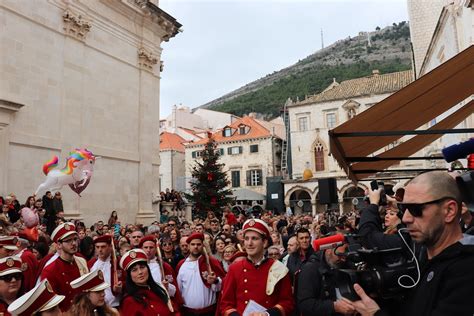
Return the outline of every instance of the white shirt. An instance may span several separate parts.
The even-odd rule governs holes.
[[[158,284],[164,287],[162,283],[162,278],[160,265],[157,263],[156,259],[152,259],[154,260],[150,260],[149,265],[153,280]],[[167,290],[170,297],[174,297],[176,292],[176,287],[171,283],[173,282],[172,277],[170,275],[171,279],[172,280],[168,279],[168,275],[166,275],[166,278],[168,282],[168,286]]]
[[[177,280],[178,285],[185,303],[183,306],[194,309],[203,309],[216,303],[216,292],[220,291],[221,283],[220,277],[218,280],[218,284],[214,284],[208,289],[203,282],[199,268],[198,260],[191,261],[188,256],[180,268]]]
[[[90,270],[92,272],[98,270],[102,271],[104,277],[104,281],[110,285],[112,285],[111,280],[111,267],[110,256],[109,256],[106,261],[102,261],[102,260],[98,258]],[[120,295],[115,296],[112,292],[112,287],[108,287],[110,288],[105,289],[105,300],[108,305],[114,307],[118,307],[120,304]]]

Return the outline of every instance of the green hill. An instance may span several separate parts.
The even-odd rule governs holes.
[[[408,23],[401,22],[382,29],[377,28],[374,32],[360,32],[358,36],[341,40],[311,55],[291,66],[268,75],[202,106],[213,110],[231,113],[239,116],[251,112],[261,113],[268,118],[278,116],[281,108],[288,98],[303,100],[305,96],[319,93],[332,83],[334,77],[338,82],[370,75],[374,69],[378,69],[381,74],[411,69],[411,55],[409,29]]]

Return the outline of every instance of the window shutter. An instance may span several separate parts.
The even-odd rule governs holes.
[[[232,153],[231,147],[227,148],[228,155],[231,155]]]
[[[263,181],[262,176],[263,174],[261,169],[259,170],[257,170],[258,178],[258,185],[262,185]]]
[[[243,151],[243,147],[241,146],[239,146],[239,153],[241,154]]]
[[[247,186],[251,186],[251,171],[249,170],[247,171],[246,172],[246,182]]]
[[[192,154],[192,158],[196,158],[196,151],[193,151]]]

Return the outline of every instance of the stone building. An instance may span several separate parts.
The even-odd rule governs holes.
[[[184,187],[184,183],[180,183],[178,182],[184,180],[185,172],[185,165],[184,144],[186,140],[177,134],[168,132],[162,132],[160,135],[160,187],[163,192],[167,188],[183,191]]]
[[[236,196],[240,194],[250,194],[261,197],[260,201],[264,201],[266,193],[266,178],[281,175],[281,144],[284,137],[284,127],[281,119],[276,119],[269,122],[258,120],[250,116],[245,116],[224,127],[211,135],[217,143],[217,147],[221,155],[219,161],[225,165],[224,169],[227,173],[231,188]],[[199,141],[187,143],[185,147],[186,173],[186,178],[191,179],[191,169],[194,164],[196,159],[199,159],[200,153],[209,139],[205,138]]]
[[[71,149],[85,147],[101,158],[97,161],[91,182],[80,198],[67,187],[62,188],[66,217],[84,219],[87,224],[106,219],[112,210],[117,210],[122,222],[152,222],[155,218],[157,204],[152,204],[159,192],[159,145],[158,134],[161,57],[161,44],[177,34],[181,25],[171,16],[159,8],[157,0],[119,0],[113,1],[79,0],[72,1],[62,0],[32,1],[3,0],[0,4],[0,28],[2,52],[0,63],[0,174],[0,196],[14,192],[21,200],[33,194],[44,178],[41,166],[54,155],[60,156],[60,168]]]
[[[436,18],[436,23],[426,49],[426,53],[419,60],[419,66],[417,76],[421,77],[474,44],[474,2],[471,0],[458,0],[450,1],[438,11],[437,9],[428,19]],[[425,156],[434,155],[440,155],[442,148],[467,140],[474,135],[472,134],[452,134],[444,135],[429,146],[424,149]],[[471,100],[472,98],[465,100],[449,111],[438,117],[427,124],[426,128],[430,127],[449,115]],[[469,116],[460,124],[455,128],[474,128],[474,114]],[[413,23],[409,23],[413,33],[417,34],[419,33],[412,24]],[[447,164],[440,160],[438,163],[440,167]],[[429,167],[433,163],[428,161],[425,167]],[[466,165],[465,159],[461,161]],[[415,41],[418,40],[415,36]]]
[[[337,207],[341,210],[347,211],[352,208],[352,201],[354,197],[361,197],[368,184],[361,182],[355,187],[340,168],[337,163],[329,154],[329,140],[328,131],[374,105],[410,83],[413,79],[413,71],[405,71],[386,74],[381,74],[376,69],[371,76],[344,81],[340,83],[335,81],[322,92],[308,97],[304,101],[288,102],[287,106],[291,129],[291,150],[293,174],[291,179],[284,181],[285,205],[297,212],[310,212],[314,213],[325,210],[327,206],[319,204],[318,179],[334,177],[337,179],[338,197],[339,205],[332,207]],[[310,174],[309,179],[303,179],[303,174],[305,170]],[[386,185],[395,185],[393,182]]]

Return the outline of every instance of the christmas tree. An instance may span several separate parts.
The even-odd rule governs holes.
[[[208,211],[214,211],[217,216],[221,217],[221,209],[229,204],[233,201],[232,196],[232,191],[227,188],[229,184],[226,174],[223,170],[224,164],[218,164],[220,154],[216,148],[216,144],[209,132],[208,137],[209,139],[205,146],[205,148],[200,154],[202,161],[197,160],[195,164],[192,168],[192,173],[191,188],[192,194],[186,194],[187,199],[194,203],[195,208],[200,215],[205,217]]]

